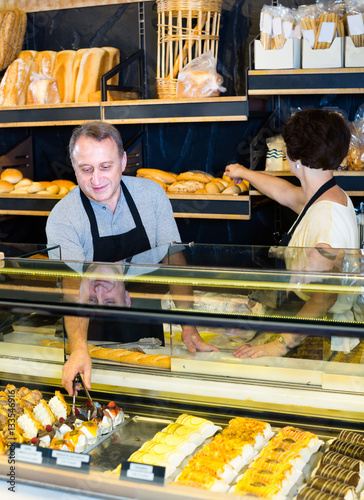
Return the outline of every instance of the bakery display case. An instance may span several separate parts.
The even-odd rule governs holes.
[[[232,498],[223,482],[234,488],[248,464],[268,443],[268,439],[280,439],[288,426],[304,434],[311,444],[304,449],[299,480],[271,498],[293,498],[300,484],[308,479],[326,451],[343,429],[361,435],[364,403],[363,367],[362,258],[360,251],[338,250],[326,251],[216,245],[174,244],[155,253],[143,254],[120,264],[63,262],[53,258],[32,260],[5,256],[1,272],[0,303],[2,309],[23,315],[3,336],[0,353],[2,401],[14,390],[18,406],[34,409],[42,398],[52,409],[56,397],[69,412],[73,402],[61,385],[62,367],[70,353],[64,325],[69,316],[89,319],[88,345],[93,364],[91,397],[105,410],[109,410],[118,421],[80,453],[41,448],[37,437],[33,447],[26,438],[17,452],[16,481],[30,483],[36,481],[47,487],[110,498],[199,498]],[[176,485],[176,479],[196,451],[201,451],[212,440],[210,450],[232,432],[235,424],[245,424],[259,428],[253,451],[246,445],[237,459],[223,471],[230,471],[235,479],[217,476],[201,488]],[[243,359],[233,356],[242,344],[263,345],[283,334],[300,335],[300,343],[283,355]],[[173,451],[164,443],[170,453],[158,461],[148,447],[182,422],[192,429],[188,438],[178,439],[178,449]],[[195,326],[203,339],[219,349],[190,354],[181,339],[182,325]],[[87,397],[81,389],[74,408],[88,415]],[[146,449],[154,456],[150,469],[139,468]],[[1,480],[9,473],[8,454],[0,457]],[[359,443],[359,483],[353,488],[361,495],[361,447]],[[41,464],[30,460],[35,452]],[[157,263],[167,249],[163,264]],[[2,431],[4,435],[4,417],[1,411]],[[300,469],[300,459],[296,457],[296,466]],[[195,442],[191,436],[204,438]]]

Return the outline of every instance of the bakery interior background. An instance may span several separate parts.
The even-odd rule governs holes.
[[[178,123],[171,124],[123,125],[118,127],[126,144],[140,134],[143,167],[157,168],[178,173],[193,169],[202,170],[217,176],[222,174],[226,164],[235,161],[249,165],[250,141],[263,130],[261,144],[264,149],[266,136],[277,134],[282,123],[276,116],[285,117],[292,108],[312,106],[325,106],[343,109],[351,121],[362,100],[361,95],[329,95],[292,96],[280,99],[279,113],[272,114],[271,100],[250,99],[250,116],[247,122]],[[89,47],[114,46],[120,49],[121,61],[139,48],[139,3],[127,3],[114,5],[41,12],[28,14],[27,30],[24,48],[40,51],[74,49]],[[259,19],[261,8],[266,3],[262,0],[223,0],[217,70],[224,77],[225,96],[245,95],[246,70],[249,64],[249,44],[259,33]],[[34,180],[51,180],[57,178],[74,179],[67,151],[72,126],[43,126],[39,127],[3,128],[0,132],[0,156],[31,134],[33,141],[34,167]],[[194,241],[203,243],[250,244],[272,244],[276,213],[269,202],[254,210],[250,221],[240,221],[177,219],[182,241]],[[45,243],[45,217],[13,216],[1,216],[0,241]],[[155,77],[157,62],[157,11],[155,2],[144,2],[145,61],[147,82],[146,97],[157,98]],[[122,74],[122,83],[126,85],[135,83],[136,73],[135,68]],[[292,221],[292,214],[283,212],[280,216],[284,228]],[[308,4],[316,2],[282,1],[282,5],[295,8],[303,3]]]

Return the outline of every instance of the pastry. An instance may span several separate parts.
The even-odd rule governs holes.
[[[182,414],[177,418],[176,423],[184,425],[198,431],[205,439],[214,435],[217,431],[221,429],[221,427],[214,424],[210,421],[206,419],[186,414]]]
[[[38,445],[42,447],[49,447],[52,440],[56,435],[56,431],[51,425],[47,425],[46,424],[45,429],[38,431],[37,437],[38,439]]]
[[[303,486],[305,487],[301,488],[297,495],[297,500],[336,500],[339,498],[338,497],[308,486]]]
[[[139,463],[162,466],[166,468],[165,475],[166,478],[170,477],[176,470],[176,468],[159,456],[146,452],[137,450],[129,457],[128,461]]]
[[[73,425],[69,424],[71,423],[66,423],[66,420],[62,417],[60,417],[58,421],[54,424],[54,428],[56,433],[55,437],[59,439],[63,439],[63,436],[68,432],[72,430],[73,430]]]
[[[335,439],[329,446],[327,450],[332,451],[355,458],[362,461],[364,460],[364,446],[350,442],[345,441],[337,439]]]
[[[37,437],[38,432],[43,429],[42,425],[35,418],[32,412],[29,408],[25,408],[23,415],[18,417],[17,422],[19,426],[22,431],[24,436],[27,440],[31,440],[32,438]]]
[[[157,432],[153,438],[153,441],[170,446],[174,447],[181,453],[185,456],[192,454],[195,450],[197,446],[196,443],[193,443],[185,439],[185,437],[176,434],[172,434],[164,432]]]
[[[150,454],[152,456],[157,460],[162,460],[168,463],[174,467],[178,467],[181,463],[185,456],[176,449],[175,447],[160,443],[152,441],[146,441],[141,447],[139,451]]]
[[[73,451],[64,439],[59,439],[56,437],[52,439],[52,440],[49,447],[52,449],[66,451]],[[72,449],[72,444],[71,447]]]
[[[342,430],[338,436],[338,439],[343,441],[347,441],[352,443],[357,444],[364,446],[364,434],[362,434],[347,430]]]
[[[330,464],[352,470],[360,474],[364,471],[364,462],[360,461],[361,460],[351,458],[333,451],[326,451],[321,458],[319,463],[319,467]]]
[[[162,429],[162,432],[173,434],[175,434],[182,437],[190,442],[194,443],[198,446],[202,444],[205,438],[200,432],[190,427],[176,423],[173,423]]]
[[[115,427],[124,421],[124,412],[114,403],[116,402],[111,402],[105,407],[104,408],[104,415],[107,416],[112,419],[113,427]]]
[[[55,391],[55,396],[51,398],[48,404],[52,412],[55,416],[58,419],[62,418],[65,420],[71,413],[71,408],[65,400],[63,396],[60,392],[61,391]]]
[[[88,442],[88,441],[84,433],[77,429],[76,429],[66,433],[63,438],[70,450],[70,451],[74,451],[76,453],[81,453],[86,449]]]
[[[223,493],[228,491],[228,484],[223,480],[215,477],[207,472],[189,470],[182,471],[180,475],[176,478],[175,483],[170,484],[179,484],[185,486],[190,486],[204,489],[216,492]]]
[[[361,479],[359,474],[353,471],[332,465],[326,465],[317,468],[314,473],[314,476],[321,476],[325,478],[331,479],[345,483],[356,488],[359,484]]]
[[[35,406],[33,410],[33,413],[36,419],[41,423],[44,428],[48,425],[52,426],[56,421],[56,419],[50,408],[44,399],[42,399],[39,404]]]
[[[96,422],[88,421],[86,422],[85,422],[79,427],[79,431],[85,435],[87,439],[89,445],[92,445],[96,443],[99,439],[101,434],[101,432]]]
[[[352,500],[356,499],[356,493],[355,488],[344,483],[329,479],[319,476],[315,476],[307,481],[307,485],[311,487],[337,497],[344,498],[347,500]]]

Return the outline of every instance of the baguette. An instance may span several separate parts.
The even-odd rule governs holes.
[[[21,52],[23,46],[24,40],[27,24],[27,15],[25,11],[21,10],[20,13],[19,34],[17,47],[16,52],[16,56],[14,57],[18,57],[20,52]]]
[[[58,85],[58,89],[61,103],[67,103],[72,102],[72,72],[73,62],[75,57],[76,51],[72,50],[64,50],[57,53],[56,60],[52,76],[57,80]]]
[[[145,176],[141,178],[143,178],[151,180],[158,183],[166,192],[167,186],[168,185],[164,182],[158,179],[154,178],[150,176]],[[141,176],[137,174],[137,177],[141,177]]]
[[[213,176],[209,174],[202,172],[187,171],[187,172],[182,173],[177,176],[177,181],[196,181],[204,183],[208,183],[213,180]]]
[[[91,48],[83,53],[81,60],[76,83],[75,94],[75,102],[88,102],[88,97],[89,93],[100,90],[100,79],[103,69],[105,68],[108,55],[105,50],[98,48]]]
[[[140,177],[146,177],[159,180],[167,184],[171,184],[175,182],[177,178],[177,174],[175,174],[171,172],[166,172],[162,170],[147,168],[142,168],[137,170],[137,175]]]
[[[37,52],[34,59],[39,69],[39,73],[47,76],[52,77],[57,56],[57,52],[48,50],[44,51]]]

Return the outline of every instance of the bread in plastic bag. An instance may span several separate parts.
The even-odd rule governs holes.
[[[31,82],[28,87],[27,104],[37,105],[38,104],[46,104],[61,103],[60,99],[57,81],[56,79],[46,75],[38,73],[33,72],[31,76]]]
[[[183,68],[179,73],[178,77],[176,94],[177,98],[194,98],[218,96],[220,92],[224,92],[227,90],[222,86],[223,78],[216,71],[216,64],[212,51],[207,51],[200,56],[194,59]]]
[[[278,135],[267,139],[266,141],[268,148],[266,159],[266,164],[265,171],[290,171],[289,163],[286,157],[286,146],[284,141],[282,135]]]

